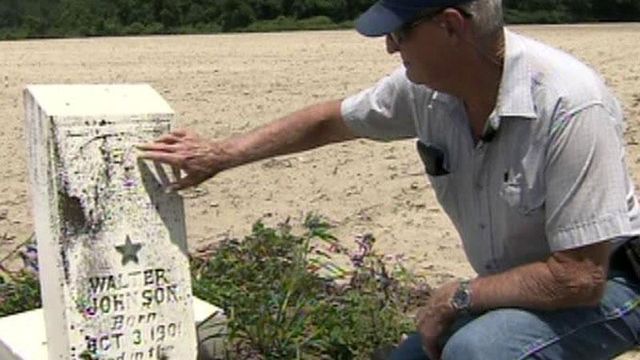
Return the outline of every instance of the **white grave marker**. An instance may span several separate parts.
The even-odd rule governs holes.
[[[149,359],[196,360],[197,346],[182,199],[177,194],[165,194],[162,186],[175,176],[163,166],[137,159],[135,144],[147,142],[170,130],[174,113],[166,102],[148,85],[37,85],[25,89],[25,101],[31,182],[49,360],[145,360]]]

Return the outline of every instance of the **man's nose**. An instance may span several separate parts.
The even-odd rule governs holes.
[[[389,54],[393,54],[400,51],[399,46],[393,39],[390,35],[386,35],[386,49]]]

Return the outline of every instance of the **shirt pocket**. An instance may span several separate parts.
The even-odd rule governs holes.
[[[508,179],[503,183],[500,192],[500,196],[506,203],[509,208],[517,211],[522,215],[527,216],[531,216],[543,210],[545,201],[545,196],[544,189],[537,183],[530,185],[526,182],[521,174],[517,174],[512,177],[505,175]]]
[[[445,148],[434,143],[426,142],[419,140],[417,142],[417,150],[424,167],[424,169],[431,185],[434,190],[439,201],[442,203],[447,196],[449,184],[451,179],[451,170],[449,154]]]

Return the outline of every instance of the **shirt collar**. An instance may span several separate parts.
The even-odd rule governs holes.
[[[526,59],[525,48],[521,38],[516,34],[505,28],[505,54],[504,69],[498,95],[496,110],[496,114],[500,117],[514,117],[532,119],[537,119],[534,107],[532,89],[532,80],[529,65]]]

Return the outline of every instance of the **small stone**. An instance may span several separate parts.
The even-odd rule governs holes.
[[[414,207],[417,209],[422,209],[426,208],[426,204],[424,203],[414,203],[413,206]]]

